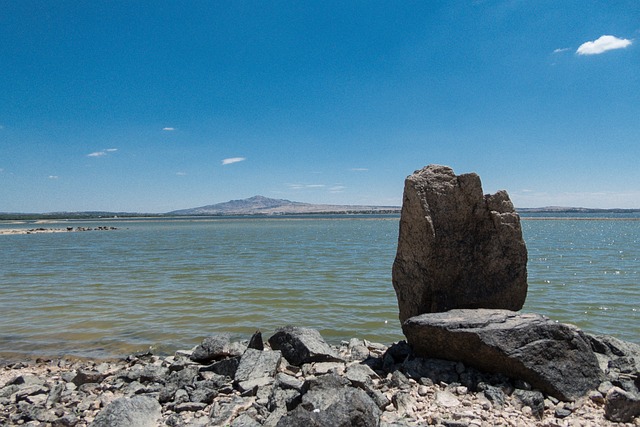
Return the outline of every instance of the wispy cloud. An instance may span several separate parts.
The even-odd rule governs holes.
[[[562,53],[570,50],[570,48],[558,48],[554,50],[553,53],[556,54]]]
[[[166,131],[174,131],[177,130],[173,127],[165,127],[161,130]]]
[[[345,186],[341,185],[336,185],[328,189],[332,193],[342,193],[346,188]]]
[[[579,46],[576,53],[580,55],[591,55],[600,54],[610,50],[620,49],[625,48],[632,44],[632,40],[618,38],[610,35],[603,35],[595,40],[586,42]]]
[[[289,183],[291,184],[287,184],[287,185],[290,189],[294,190],[313,189],[324,188],[327,186],[324,184],[309,184],[293,183]]]
[[[350,171],[358,172],[362,172],[370,170],[367,168],[351,168]]]
[[[107,148],[109,149],[100,150],[102,151],[93,152],[87,155],[87,157],[102,157],[114,152],[118,151],[118,149],[116,148]]]
[[[56,180],[59,179],[59,176],[55,175],[50,175],[49,174],[48,179],[52,180]]]
[[[227,165],[236,163],[241,162],[246,160],[246,158],[242,157],[235,157],[231,158],[227,158],[222,160],[222,165]]]
[[[185,172],[179,171],[181,172],[176,172],[176,175],[179,176],[185,176],[188,174]]]

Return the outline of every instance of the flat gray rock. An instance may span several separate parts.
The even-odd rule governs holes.
[[[99,413],[91,425],[91,427],[154,427],[158,425],[158,421],[161,416],[161,407],[157,400],[150,397],[142,396],[136,396],[132,398],[120,398],[115,400]]]
[[[555,322],[540,314],[522,314],[506,310],[471,309],[460,309],[442,313],[425,314],[408,319],[403,325],[404,334],[418,356],[429,357],[458,361],[485,371],[504,374],[513,378],[526,381],[536,388],[562,400],[574,400],[597,388],[604,376],[586,335],[575,326]]]

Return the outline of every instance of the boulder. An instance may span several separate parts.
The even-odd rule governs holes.
[[[570,401],[585,395],[589,391],[598,387],[604,376],[586,335],[575,326],[555,322],[540,314],[521,314],[506,310],[479,309],[475,310],[460,309],[442,313],[425,314],[408,319],[403,325],[403,331],[416,355],[458,361],[485,371],[505,374],[509,377],[526,381],[536,388],[561,400]]]
[[[273,350],[280,350],[285,359],[293,365],[300,366],[303,364],[313,362],[338,362],[342,361],[332,348],[325,341],[317,330],[301,327],[287,326],[278,329],[274,335],[269,338],[268,342]]]
[[[492,308],[514,310],[522,309],[527,291],[527,251],[522,235],[520,220],[506,191],[500,191],[493,195],[483,195],[480,177],[473,173],[456,176],[452,169],[446,166],[430,165],[406,178],[404,191],[397,252],[392,271],[393,285],[398,299],[401,322],[419,314],[445,311],[458,308]]]

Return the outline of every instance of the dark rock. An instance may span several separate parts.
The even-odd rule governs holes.
[[[98,414],[91,425],[93,427],[154,427],[158,425],[158,420],[161,416],[161,407],[157,400],[144,396],[136,396],[132,398],[120,398],[115,400],[102,410]]]
[[[408,378],[400,371],[393,371],[390,382],[390,386],[396,388],[401,389],[405,389],[410,388],[411,385]]]
[[[605,417],[609,420],[616,422],[631,422],[636,417],[640,415],[640,397],[617,387],[612,387],[607,393],[605,401]]]
[[[274,335],[270,337],[268,341],[273,350],[280,350],[287,361],[293,365],[300,366],[303,364],[313,362],[338,362],[342,361],[334,351],[325,341],[317,330],[291,326],[287,326],[278,329]]]
[[[265,377],[275,377],[277,368],[282,356],[280,351],[264,351],[248,348],[241,357],[239,364],[236,370],[234,378],[236,382],[241,382],[250,380],[254,380]]]
[[[346,379],[347,379],[355,386],[366,390],[366,387],[372,384],[372,377],[376,377],[376,374],[369,366],[361,364],[355,364],[348,367],[345,374]]]
[[[597,353],[605,355],[611,358],[618,357],[623,357],[627,356],[640,358],[640,345],[633,343],[624,341],[611,336],[586,334],[593,349]],[[640,360],[637,361],[640,365]]]
[[[14,385],[23,387],[24,386],[30,386],[37,385],[39,386],[44,385],[45,381],[37,376],[30,374],[24,374],[26,375],[21,375],[8,382],[7,381],[7,385]]]
[[[249,349],[264,350],[264,345],[261,332],[260,331],[256,331],[252,336],[249,341],[248,346]]]
[[[303,386],[305,382],[285,373],[280,372],[276,374],[276,381],[275,383],[276,387],[283,389],[291,389],[299,391],[302,391]]]
[[[401,322],[419,314],[445,311],[458,308],[493,308],[519,310],[523,306],[527,291],[527,251],[522,235],[520,220],[506,192],[483,196],[480,178],[474,173],[456,176],[452,169],[446,166],[430,165],[408,177],[405,183],[397,252],[392,271],[393,285],[398,299]]]
[[[19,410],[21,413],[21,419],[27,421],[37,421],[42,422],[49,423],[53,422],[57,418],[53,412],[39,406],[35,405],[25,402],[20,402],[18,405]]]
[[[300,403],[302,394],[299,390],[291,389],[285,389],[278,387],[274,387],[271,394],[268,399],[267,408],[272,412],[279,408],[288,411],[293,410]]]
[[[133,368],[129,369],[125,377],[132,381],[139,381],[140,383],[159,382],[163,382],[169,371],[167,367],[151,365],[135,365]]]
[[[483,391],[483,393],[488,400],[492,402],[493,405],[500,408],[504,406],[505,402],[506,396],[501,388],[485,384],[479,384],[478,388]]]
[[[230,425],[230,427],[260,427],[260,423],[259,423],[248,415],[246,414],[242,414],[233,420],[233,421]]]
[[[413,352],[411,346],[405,341],[403,340],[398,342],[391,345],[384,353],[383,358],[391,359],[392,364],[404,363]]]
[[[56,419],[52,422],[52,426],[55,427],[71,427],[75,426],[78,422],[78,419],[76,415],[72,413],[68,414],[66,414],[61,417]]]
[[[228,357],[239,356],[243,353],[244,349],[237,343],[232,343],[228,334],[220,334],[208,337],[203,340],[201,344],[196,347],[190,357],[193,361],[204,364],[209,363],[215,360],[220,360]]]
[[[219,386],[215,381],[209,380],[205,380],[201,381],[194,382],[194,389],[189,392],[189,397],[191,402],[199,402],[207,404],[211,404],[215,398],[218,394],[217,390]]]
[[[221,360],[210,365],[200,368],[201,373],[207,371],[212,372],[216,374],[225,376],[230,378],[234,378],[236,374],[236,371],[240,361],[240,357],[233,357]]]
[[[568,408],[564,406],[557,406],[554,411],[554,414],[556,418],[562,419],[567,417],[571,415],[572,411]]]
[[[186,368],[179,371],[175,371],[170,373],[165,377],[164,381],[166,385],[175,385],[176,388],[182,388],[187,385],[193,383],[199,373],[199,368],[195,366],[191,366]]]
[[[48,408],[50,408],[60,401],[62,393],[65,389],[64,383],[60,383],[55,385],[50,389],[49,394],[47,398],[45,406]]]
[[[186,402],[178,404],[174,406],[174,411],[178,413],[183,412],[194,412],[199,411],[205,409],[208,405],[207,403],[199,402],[195,402],[189,401],[191,402]]]
[[[459,361],[485,371],[502,373],[510,377],[527,381],[534,387],[561,400],[573,400],[598,387],[603,378],[598,362],[585,335],[575,326],[555,322],[542,315],[534,314],[521,314],[505,310],[478,309],[474,310],[454,310],[444,313],[426,314],[409,319],[403,325],[403,330],[416,354],[425,357],[432,357]]]
[[[402,368],[406,375],[414,379],[425,378],[429,378],[435,383],[443,382],[448,384],[460,381],[460,379],[456,369],[457,363],[453,361],[437,359],[423,358],[414,358],[404,362]]]
[[[544,411],[544,396],[541,392],[537,391],[528,390],[516,389],[512,396],[516,398],[522,405],[530,407],[534,416],[541,419]]]
[[[297,427],[301,426],[310,427],[332,426],[339,427],[374,427],[380,425],[380,410],[374,401],[362,390],[345,386],[347,381],[333,374],[328,374],[307,382],[309,388],[302,398],[302,402],[293,410],[289,412],[278,421],[277,427]]]

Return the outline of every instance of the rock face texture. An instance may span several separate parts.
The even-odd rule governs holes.
[[[555,322],[540,314],[521,314],[506,310],[477,309],[473,310],[460,309],[442,313],[425,314],[411,318],[403,324],[403,330],[409,343],[417,355],[459,361],[482,370],[500,373],[529,382],[532,386],[561,400],[569,401],[585,395],[589,391],[597,388],[604,376],[588,337],[574,326]]]
[[[459,308],[490,308],[518,310],[523,306],[527,291],[527,253],[518,217],[506,191],[501,191],[493,195],[483,195],[480,178],[474,173],[456,176],[452,169],[446,166],[430,165],[409,176],[405,182],[398,248],[392,271],[393,283],[398,300],[401,323],[413,316]]]

